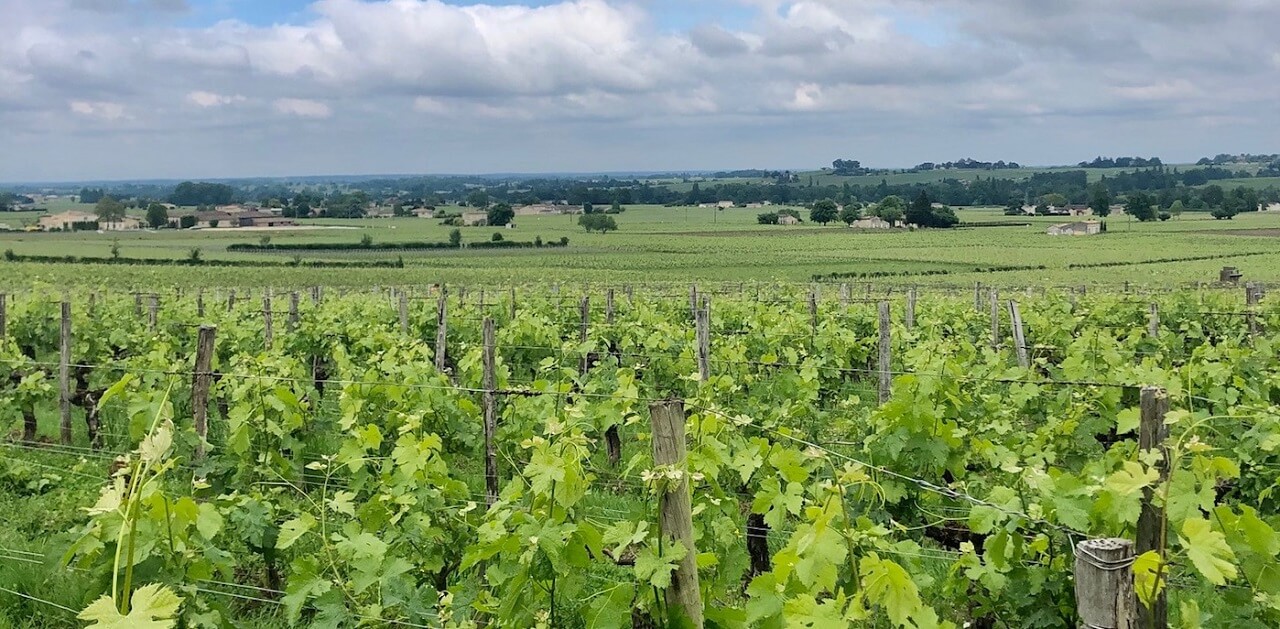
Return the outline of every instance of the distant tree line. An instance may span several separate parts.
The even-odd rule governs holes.
[[[1148,158],[1134,157],[1117,157],[1115,158],[1098,156],[1091,161],[1082,161],[1077,165],[1082,168],[1143,168],[1163,165],[1162,161],[1157,157]]]
[[[964,158],[956,161],[939,163],[925,162],[917,165],[909,171],[914,172],[921,172],[942,169],[975,170],[985,170],[1018,169],[1022,167],[1019,163],[1011,161],[1007,162],[1003,160],[992,162],[981,161],[970,158]]]

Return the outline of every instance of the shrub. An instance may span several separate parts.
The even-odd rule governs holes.
[[[779,216],[776,212],[761,213],[757,217],[758,224],[767,225],[774,225],[778,224]]]
[[[504,239],[503,234],[495,232],[492,236],[491,239],[492,242],[502,242]]]

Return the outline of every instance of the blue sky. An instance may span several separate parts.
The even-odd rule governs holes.
[[[815,168],[842,157],[885,168],[970,158],[1040,165],[1071,164],[1101,155],[1158,156],[1172,163],[1224,152],[1274,153],[1280,145],[1280,43],[1271,31],[1280,21],[1280,3],[1251,0],[1124,2],[1093,0],[538,0],[487,12],[467,8],[501,0],[329,0],[316,4],[301,0],[0,0],[0,181],[279,176],[330,173],[665,171],[686,169]]]

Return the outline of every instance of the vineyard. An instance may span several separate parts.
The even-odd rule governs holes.
[[[1280,367],[1274,335],[1280,315],[1256,290],[1209,288],[1168,292],[906,288],[790,285],[625,287],[433,287],[355,292],[58,293],[37,289],[0,297],[0,405],[8,426],[0,462],[0,627],[814,627],[1117,627],[1086,618],[1080,566],[1131,585],[1142,627],[1280,627]],[[1082,541],[1129,539],[1118,559],[1080,553]]]

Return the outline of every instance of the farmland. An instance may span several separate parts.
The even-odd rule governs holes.
[[[1280,280],[1280,257],[1273,238],[1215,234],[1219,231],[1280,228],[1280,213],[1245,213],[1230,221],[1215,221],[1203,213],[1189,213],[1168,222],[1141,223],[1114,216],[1105,235],[1082,238],[1049,237],[1043,231],[1062,217],[1004,217],[998,209],[960,209],[959,217],[966,222],[1017,221],[1031,225],[916,232],[867,232],[832,226],[761,226],[755,222],[759,210],[633,206],[618,217],[619,231],[602,235],[585,233],[570,216],[521,217],[515,229],[461,228],[464,242],[487,242],[495,232],[517,241],[570,239],[566,249],[231,253],[226,246],[237,243],[256,244],[265,235],[275,244],[312,243],[354,244],[367,235],[375,244],[413,241],[444,242],[451,228],[429,219],[302,220],[313,229],[294,231],[210,230],[106,233],[0,233],[0,248],[19,254],[109,258],[115,244],[123,257],[185,259],[196,248],[203,259],[288,263],[297,254],[308,260],[403,260],[405,268],[328,270],[276,267],[262,269],[138,267],[95,265],[6,263],[0,283],[20,288],[35,281],[94,286],[208,285],[213,286],[408,285],[429,282],[524,284],[550,281],[636,283],[659,281],[805,281],[834,273],[894,283],[1042,285],[1061,284],[1181,283],[1213,280],[1217,268],[1228,264],[1245,268],[1250,280]],[[1198,260],[1084,269],[1079,265],[1209,257],[1256,253],[1233,261]]]

